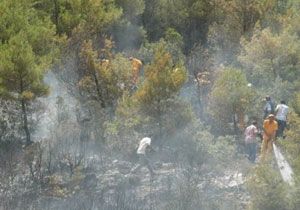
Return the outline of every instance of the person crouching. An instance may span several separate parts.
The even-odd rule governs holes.
[[[139,146],[137,150],[137,154],[139,158],[139,161],[131,171],[131,173],[134,173],[139,169],[144,166],[146,166],[147,167],[149,171],[151,176],[155,175],[155,174],[149,160],[147,156],[147,151],[152,150],[153,150],[151,146],[151,138],[147,137],[145,137],[140,141]]]

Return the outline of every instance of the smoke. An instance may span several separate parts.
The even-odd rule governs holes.
[[[63,111],[68,113],[71,120],[74,121],[76,120],[75,111],[78,101],[68,93],[68,90],[52,71],[50,71],[44,76],[44,81],[50,88],[50,94],[46,97],[40,99],[40,102],[44,108],[44,112],[39,118],[39,123],[33,136],[34,141],[38,141],[41,139],[48,139],[50,136],[50,132],[55,128],[55,124],[59,119],[59,111]],[[63,102],[64,110],[60,110],[61,106],[59,104]]]

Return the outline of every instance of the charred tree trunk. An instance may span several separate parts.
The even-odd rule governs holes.
[[[27,108],[25,99],[22,96],[23,93],[25,89],[25,85],[23,80],[23,76],[20,72],[19,77],[20,81],[19,86],[19,94],[21,97],[21,105],[23,129],[25,133],[26,139],[26,145],[29,145],[31,142],[31,137],[29,129],[28,122]]]
[[[103,96],[101,92],[99,82],[97,77],[96,72],[93,72],[94,82],[95,82],[97,94],[100,101],[101,107],[104,108],[106,107],[105,101],[103,100]]]

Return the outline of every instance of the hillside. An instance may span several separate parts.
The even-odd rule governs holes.
[[[247,209],[252,210],[295,210],[299,209],[300,145],[300,20],[299,12],[300,4],[298,0],[93,0],[0,0],[0,210],[23,209],[107,210],[122,209],[192,210],[196,209],[213,210]],[[276,146],[274,155],[271,143],[273,139]],[[290,172],[285,170],[293,171],[291,179],[286,179]]]

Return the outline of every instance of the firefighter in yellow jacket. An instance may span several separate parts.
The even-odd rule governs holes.
[[[262,159],[264,159],[266,155],[271,153],[273,149],[273,143],[275,140],[276,132],[278,129],[278,125],[276,121],[275,120],[275,116],[272,114],[271,113],[265,121],[264,120],[263,127],[264,132],[263,136],[263,140],[261,148],[261,153]]]

